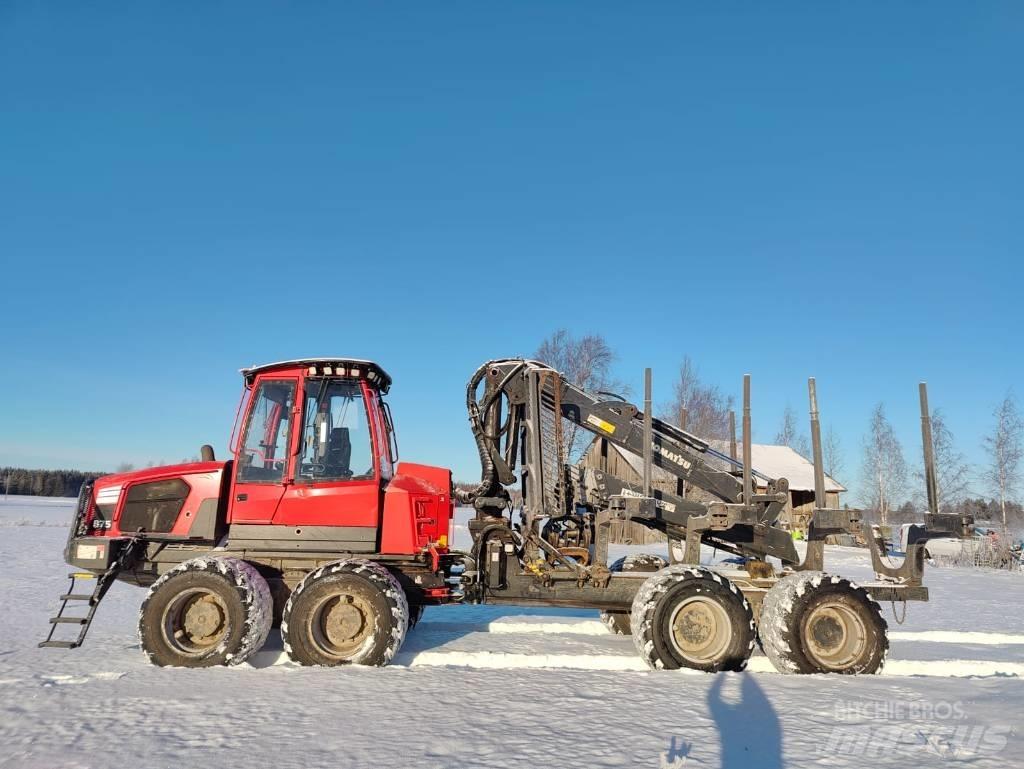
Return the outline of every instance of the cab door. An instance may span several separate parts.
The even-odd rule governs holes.
[[[375,434],[377,400],[363,381],[332,378],[307,378],[305,382],[304,404],[301,420],[300,444],[296,451],[294,481],[285,491],[273,520],[274,524],[295,527],[339,527],[360,540],[376,540],[382,498],[378,440]],[[338,530],[337,537],[347,533]]]
[[[286,487],[291,483],[290,467],[293,428],[297,414],[296,398],[298,379],[285,377],[274,377],[258,380],[248,408],[244,429],[240,438],[234,468],[234,478],[231,491],[229,521],[234,524],[271,524]]]

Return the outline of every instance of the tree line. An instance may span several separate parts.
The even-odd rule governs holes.
[[[54,497],[77,497],[83,483],[107,474],[103,472],[89,472],[65,469],[57,470],[31,469],[4,467],[0,469],[0,480],[3,484],[5,494]]]

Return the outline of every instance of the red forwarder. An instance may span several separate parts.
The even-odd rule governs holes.
[[[763,478],[755,490],[749,465],[715,452],[706,442],[613,396],[583,391],[540,362],[516,359],[490,360],[477,370],[467,388],[467,406],[482,465],[481,483],[458,500],[475,508],[469,553],[449,548],[455,494],[449,469],[397,461],[397,441],[386,396],[392,380],[377,364],[363,360],[315,357],[243,369],[245,385],[230,443],[232,460],[216,461],[208,445],[197,462],[106,476],[82,487],[64,558],[77,569],[43,646],[74,648],[82,643],[101,600],[116,579],[149,588],[138,619],[141,646],[158,665],[202,667],[243,662],[259,649],[276,621],[291,659],[307,665],[387,664],[426,606],[459,602],[589,607],[599,609],[613,632],[632,633],[641,656],[654,668],[743,669],[758,635],[768,656],[782,672],[875,672],[881,667],[888,644],[877,600],[928,600],[921,579],[924,544],[929,536],[966,535],[970,521],[952,516],[928,517],[940,530],[917,530],[901,568],[883,562],[875,537],[867,537],[878,580],[862,585],[823,572],[824,536],[861,530],[858,511],[816,508],[803,561],[779,521],[787,498],[787,480]],[[706,502],[648,487],[640,491],[608,472],[569,464],[560,447],[563,420],[595,434],[605,456],[609,442],[644,458],[645,477],[655,465],[707,494]],[[673,564],[657,557],[606,564],[610,523],[630,520],[665,534]],[[740,564],[714,569],[699,565],[701,543],[738,554]],[[518,481],[523,496],[517,523],[509,488]],[[820,440],[812,383],[812,438],[819,456]],[[64,624],[78,627],[74,640],[54,638]],[[92,592],[75,592],[82,579],[96,579]],[[749,436],[749,386],[745,390],[745,436]],[[88,607],[84,617],[64,613],[76,604]]]
[[[260,646],[273,616],[290,621],[291,654],[305,663],[336,664],[343,661],[384,662],[393,651],[383,636],[371,639],[376,623],[400,625],[420,614],[424,605],[446,600],[452,592],[444,577],[451,564],[448,545],[453,507],[450,470],[396,461],[397,446],[388,406],[383,400],[392,380],[379,366],[366,360],[304,359],[244,369],[245,387],[231,444],[233,460],[215,461],[210,446],[203,446],[203,461],[106,476],[83,488],[64,560],[85,571],[71,575],[75,580],[97,576],[96,595],[79,594],[91,604],[86,618],[57,617],[82,626],[76,641],[47,641],[47,645],[73,648],[81,643],[98,602],[114,578],[151,588],[140,619],[143,647],[156,664],[194,666],[240,662]],[[340,591],[350,586],[357,598],[314,605],[288,600],[298,586],[329,582]],[[316,643],[294,643],[296,632],[312,632],[312,621],[321,622]],[[319,566],[337,561],[340,554],[349,558],[326,578]]]

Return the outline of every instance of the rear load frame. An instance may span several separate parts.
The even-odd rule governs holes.
[[[671,561],[698,566],[702,542],[746,559],[745,576],[736,575],[753,601],[780,576],[796,571],[824,571],[824,538],[841,533],[865,536],[877,579],[862,586],[878,601],[928,600],[923,580],[924,542],[933,537],[966,536],[972,522],[969,517],[927,514],[928,527],[918,527],[903,563],[894,567],[883,562],[884,546],[876,531],[865,532],[860,510],[826,508],[815,380],[808,380],[815,473],[815,508],[810,520],[806,555],[799,558],[791,536],[777,521],[787,498],[788,480],[760,475],[767,493],[754,492],[750,462],[750,378],[744,379],[744,462],[714,450],[707,442],[650,414],[650,375],[646,379],[646,411],[617,397],[592,394],[566,381],[559,373],[537,360],[494,360],[479,368],[466,389],[470,421],[484,468],[478,487],[458,494],[459,502],[472,505],[478,513],[470,526],[480,578],[474,595],[478,600],[505,603],[522,601],[600,608],[630,603],[637,576],[607,573],[608,524],[617,520],[630,520],[666,534]],[[567,464],[557,432],[563,420],[643,458],[645,487],[640,490],[606,472]],[[543,537],[543,523],[568,520],[572,532],[589,531],[592,566],[572,557],[572,545],[563,552]],[[703,491],[705,502],[650,488],[652,465]],[[509,489],[518,471],[523,501],[520,524],[512,522]],[[783,564],[779,574],[765,559],[771,555]],[[922,414],[923,430],[930,430],[925,399]],[[935,510],[934,485],[929,485],[929,498]]]

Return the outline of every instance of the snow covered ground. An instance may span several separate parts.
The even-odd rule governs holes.
[[[103,604],[85,647],[72,651],[36,648],[66,584],[61,554],[73,500],[0,499],[0,582],[6,610],[0,628],[0,767],[188,767],[211,764],[221,767],[501,767],[519,764],[548,767],[791,766],[1024,766],[1024,575],[945,568],[926,571],[933,602],[910,606],[902,626],[885,607],[893,643],[883,676],[785,676],[774,673],[764,656],[753,657],[748,673],[712,675],[645,670],[628,638],[609,635],[591,611],[467,606],[428,609],[392,665],[382,669],[306,669],[287,662],[276,631],[252,663],[231,669],[188,670],[151,668],[139,649],[134,626],[144,591],[118,583]],[[864,552],[832,547],[827,557],[831,569],[863,580],[871,574]]]

